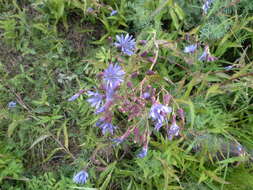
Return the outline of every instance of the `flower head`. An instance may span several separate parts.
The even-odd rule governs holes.
[[[207,60],[207,57],[208,55],[206,51],[205,50],[199,58],[200,62],[201,61]]]
[[[116,65],[110,64],[109,66],[104,72],[103,77],[104,75],[103,81],[105,82],[106,88],[107,90],[111,90],[116,88],[122,81],[123,83],[123,78],[125,73],[121,68],[119,65],[115,64]]]
[[[114,43],[114,45],[118,48],[120,48],[123,53],[129,56],[133,55],[134,54],[135,46],[135,40],[131,34],[130,37],[128,33],[125,37],[122,33],[121,35],[116,35],[117,42]]]
[[[204,14],[207,14],[208,10],[210,7],[213,1],[214,0],[206,0],[202,7],[202,9],[204,12]]]
[[[8,103],[8,108],[15,108],[17,103],[14,101],[12,101]]]
[[[87,93],[90,98],[87,99],[87,103],[88,102],[92,105],[90,106],[97,108],[95,109],[99,109],[101,107],[103,100],[103,95],[99,94],[101,93],[89,91]]]
[[[223,68],[227,71],[233,70],[232,69],[235,67],[233,65],[230,65]]]
[[[94,9],[90,7],[87,9],[88,14],[89,13],[90,13],[94,11]]]
[[[116,10],[112,10],[110,14],[110,16],[113,16],[117,14],[119,12]]]
[[[184,53],[194,53],[197,48],[197,44],[191,44],[193,45],[186,46],[184,49]]]
[[[205,61],[209,62],[217,60],[218,59],[214,56],[212,56],[209,50],[209,48],[210,47],[206,46],[203,53],[202,54],[199,58],[200,61]]]
[[[156,122],[155,125],[155,129],[158,130],[159,130],[162,125],[164,120],[165,120],[166,115],[169,113],[171,113],[172,109],[173,108],[169,107],[163,105],[159,103],[154,103],[151,108],[149,116],[153,119],[152,120]]]
[[[86,171],[83,170],[81,171],[75,175],[74,174],[73,180],[75,183],[80,184],[85,184],[87,181],[89,175],[88,174]]]
[[[139,158],[143,158],[147,155],[148,149],[147,147],[143,147],[139,154],[137,154],[138,159]]]
[[[96,126],[97,126],[102,129],[103,136],[104,135],[108,132],[110,132],[112,135],[113,133],[116,128],[117,127],[113,125],[109,122],[105,121],[105,119],[103,118],[99,120],[96,124]]]
[[[173,119],[172,124],[168,130],[168,136],[169,140],[172,140],[174,136],[178,136],[180,131],[180,127],[176,124],[176,116],[173,116]]]
[[[149,92],[145,92],[142,94],[142,98],[145,99],[149,99],[151,96]]]

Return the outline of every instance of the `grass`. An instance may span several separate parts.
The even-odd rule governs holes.
[[[0,185],[3,190],[20,190],[111,189],[146,190],[153,189],[231,190],[252,189],[252,157],[253,143],[252,139],[253,111],[252,26],[253,21],[251,0],[227,1],[215,0],[206,15],[201,10],[204,1],[195,0],[191,1],[175,0],[145,1],[105,0],[101,1],[85,0],[38,0],[10,1],[0,0],[0,158]],[[88,90],[100,87],[101,79],[98,75],[112,62],[118,62],[126,72],[125,79],[117,93],[122,98],[113,105],[113,123],[118,126],[114,135],[108,134],[103,135],[99,128],[95,126],[100,115],[94,114],[94,110],[86,100],[86,92],[73,102],[67,100],[81,89]],[[144,107],[133,99],[138,98],[149,85],[156,89],[155,97],[163,104],[165,95],[171,94],[170,105],[180,127],[180,135],[168,141],[166,127],[161,128],[159,132],[154,130],[154,124],[148,117],[152,102],[147,102]],[[130,33],[136,40],[136,53],[131,56],[124,56],[114,47],[115,35]],[[142,111],[131,119],[131,113],[120,111],[126,98]],[[83,185],[75,184],[72,179],[74,174],[85,168],[89,175],[87,183]],[[140,131],[140,137],[132,134],[118,146],[113,146],[112,139],[121,136],[135,127]],[[211,55],[217,57],[216,61],[210,62],[197,60],[208,44]],[[148,154],[143,158],[136,157],[146,144],[137,138],[148,138]],[[193,55],[184,53],[184,47],[195,43],[199,46]],[[180,107],[185,113],[185,122],[178,113]],[[7,106],[12,101],[18,103],[12,108]],[[117,10],[117,15],[110,16],[111,10]],[[134,72],[140,73],[135,79],[131,77]],[[152,76],[146,73],[153,69]],[[129,80],[133,86],[129,89]],[[147,41],[141,45],[141,40]],[[232,65],[231,69],[225,68]]]

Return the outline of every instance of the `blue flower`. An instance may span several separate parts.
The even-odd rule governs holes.
[[[112,10],[110,14],[110,16],[113,16],[117,14],[119,12],[116,10]]]
[[[149,92],[145,92],[142,94],[142,98],[145,99],[149,99],[151,96]]]
[[[203,61],[207,60],[208,54],[205,50],[199,58],[199,61]]]
[[[76,100],[80,95],[81,94],[77,93],[75,94],[67,100],[70,102]]]
[[[97,126],[102,129],[103,136],[104,135],[108,132],[110,132],[112,135],[113,133],[116,128],[117,127],[111,124],[112,123],[107,122],[103,119],[101,119],[96,123],[96,127]]]
[[[112,142],[116,144],[114,145],[118,145],[120,144],[125,140],[122,138],[115,138],[111,140],[113,141]]]
[[[227,71],[228,71],[232,69],[233,69],[234,66],[232,65],[230,65],[223,68]]]
[[[109,94],[113,93],[111,92],[109,93],[110,90],[114,90],[122,81],[123,83],[123,78],[125,73],[121,68],[119,65],[115,64],[116,65],[110,64],[109,66],[104,72],[103,77],[104,75],[103,81],[105,82],[106,88]]]
[[[193,45],[186,46],[184,49],[184,53],[194,53],[197,48],[197,44],[193,44]]]
[[[171,107],[168,107],[158,103],[154,103],[156,104],[153,104],[150,110],[150,114],[149,115],[152,119],[152,120],[156,122],[155,125],[155,129],[158,130],[159,130],[162,125],[164,120],[165,120],[166,115],[169,113],[171,113],[172,109]]]
[[[173,122],[168,131],[168,136],[169,140],[172,140],[174,136],[178,136],[179,135],[180,127],[175,123],[177,122]]]
[[[86,171],[83,170],[81,171],[75,175],[74,174],[73,180],[75,183],[80,184],[85,184],[87,181],[89,175],[88,174]]]
[[[87,99],[87,103],[88,102],[92,105],[90,106],[97,108],[95,109],[99,109],[101,107],[103,100],[103,95],[99,94],[101,93],[89,91],[87,93],[90,98]]]
[[[206,0],[202,7],[202,8],[204,12],[204,14],[207,14],[208,10],[210,7],[213,1],[214,0]]]
[[[107,102],[113,100],[113,99],[115,92],[114,88],[107,88],[106,91],[106,100]],[[117,88],[117,85],[116,86]]]
[[[8,103],[8,108],[15,108],[17,103],[14,101],[12,101]]]
[[[122,33],[121,35],[116,35],[117,42],[114,43],[114,45],[118,48],[120,48],[123,53],[129,56],[133,55],[134,54],[135,46],[135,40],[131,34],[130,37],[128,33],[125,37]]]
[[[87,9],[87,13],[88,12],[90,13],[94,11],[94,9],[90,7]]]
[[[143,158],[147,155],[148,149],[149,148],[143,147],[139,154],[136,156],[139,158]]]
[[[217,60],[218,59],[214,56],[212,56],[209,50],[209,48],[210,47],[206,46],[203,53],[202,54],[198,59],[200,61],[205,61],[209,62]]]

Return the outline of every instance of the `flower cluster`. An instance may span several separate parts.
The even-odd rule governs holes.
[[[205,61],[209,62],[217,60],[217,58],[215,56],[211,55],[209,48],[209,47],[210,46],[206,45],[203,52],[199,57],[198,60],[201,61]],[[197,44],[191,44],[193,45],[186,46],[184,49],[184,53],[188,53],[190,54],[194,53],[197,49]]]
[[[69,102],[74,101],[84,93],[87,97],[86,101],[90,104],[90,107],[94,109],[94,112],[99,118],[95,125],[100,130],[103,135],[109,135],[113,146],[121,145],[128,137],[140,146],[140,150],[136,154],[136,158],[143,158],[148,155],[149,143],[152,132],[156,131],[162,133],[170,140],[180,135],[180,133],[185,123],[185,118],[183,109],[178,106],[171,105],[174,101],[173,97],[164,89],[158,92],[156,88],[153,88],[149,81],[145,78],[156,74],[152,69],[152,68],[146,71],[139,87],[135,82],[140,76],[138,71],[126,74],[122,67],[119,63],[110,63],[97,77],[100,79],[100,84],[92,90],[81,90],[68,99]],[[135,48],[135,39],[127,34],[126,36],[122,35],[116,37],[118,41],[113,44],[122,51],[122,53],[129,56],[134,54]],[[84,169],[72,177],[74,182],[80,184],[85,184],[88,178],[88,174]],[[195,52],[197,48],[197,43],[189,46],[185,47],[184,52],[190,54]],[[126,125],[117,126],[113,124],[117,119],[115,115],[125,118],[123,123]],[[124,132],[120,136],[114,136],[117,129]],[[209,49],[205,49],[205,50],[210,57]],[[161,102],[160,98],[160,94],[164,94]],[[111,16],[118,13],[116,12],[112,12]],[[126,123],[132,123],[128,127]]]
[[[168,107],[159,103],[154,103],[151,108],[150,111],[150,116],[155,123],[155,129],[158,131],[162,126],[164,121],[165,121],[167,114],[171,113],[172,109],[171,107]]]
[[[114,146],[122,143],[131,135],[134,137],[133,142],[138,144],[142,147],[137,156],[139,158],[145,157],[148,153],[150,137],[153,131],[166,132],[165,134],[169,140],[171,140],[180,134],[180,131],[185,123],[184,110],[177,105],[177,109],[175,110],[174,106],[170,106],[172,97],[169,93],[165,90],[158,92],[156,88],[153,88],[145,78],[156,73],[151,69],[147,70],[140,86],[135,86],[133,82],[139,76],[138,72],[129,73],[128,77],[119,63],[110,63],[106,69],[100,74],[98,76],[100,80],[100,85],[94,90],[86,90],[87,100],[91,107],[95,109],[95,114],[99,115],[99,118],[95,125],[101,130],[103,135],[110,134],[111,136],[115,134],[115,130],[119,128],[125,132],[120,136],[112,138],[112,143]],[[128,34],[126,35],[117,35],[116,37],[117,41],[113,44],[122,51],[122,53],[130,56],[134,54],[135,48],[135,39]],[[131,126],[124,125],[119,127],[114,125],[113,122],[115,113],[122,114],[121,117],[124,117],[126,122],[131,123]],[[186,47],[185,46],[184,53],[194,53],[197,48],[197,43]],[[85,181],[87,177],[83,172],[75,177],[75,181]],[[85,90],[81,90],[67,101],[72,101],[78,98]],[[163,99],[161,102],[159,98],[162,91]],[[205,52],[209,53],[208,48]]]
[[[117,128],[111,123],[112,119],[112,112],[108,109],[114,104],[115,96],[114,96],[120,84],[124,81],[124,77],[125,73],[122,69],[118,64],[110,64],[108,68],[104,70],[103,75],[102,73],[103,80],[102,89],[105,93],[106,94],[101,94],[97,92],[88,91],[88,96],[90,97],[86,100],[90,103],[92,107],[96,108],[95,114],[99,114],[103,113],[104,114],[97,123],[96,126],[102,129],[102,133],[105,134],[109,131],[113,135],[113,131]]]

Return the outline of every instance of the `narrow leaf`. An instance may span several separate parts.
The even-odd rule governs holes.
[[[51,136],[52,135],[46,134],[44,135],[43,135],[36,139],[32,144],[29,149],[33,148],[35,145],[47,138]]]

